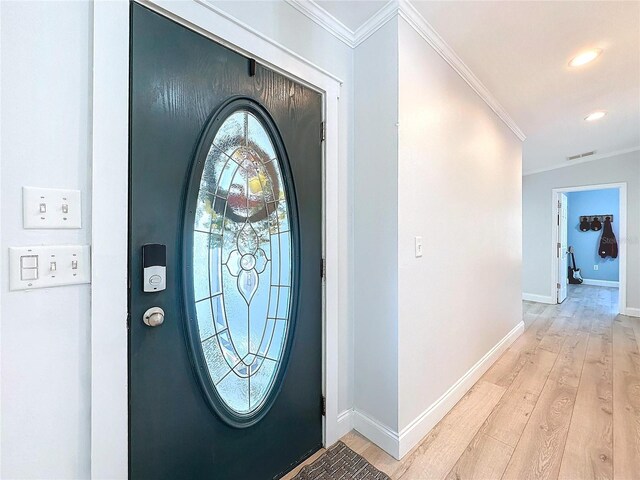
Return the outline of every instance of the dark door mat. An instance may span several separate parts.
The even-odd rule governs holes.
[[[390,480],[390,477],[378,470],[365,459],[341,442],[337,442],[334,446],[330,447],[327,451],[311,464],[304,467],[292,480]]]

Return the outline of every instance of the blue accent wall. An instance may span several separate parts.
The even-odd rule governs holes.
[[[605,189],[574,192],[568,192],[568,245],[574,247],[577,267],[581,269],[583,278],[596,280],[619,281],[619,258],[613,259],[609,258],[603,259],[599,256],[598,251],[602,230],[596,232],[594,231],[580,232],[579,225],[581,216],[608,214],[614,214],[613,230],[618,242],[620,241],[619,232],[619,189]],[[599,265],[599,270],[594,270],[593,265]]]

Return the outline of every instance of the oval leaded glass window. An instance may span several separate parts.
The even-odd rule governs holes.
[[[293,261],[289,194],[282,168],[284,160],[271,139],[280,137],[258,108],[236,108],[220,122],[208,150],[199,182],[193,227],[192,260],[192,280],[197,323],[198,341],[210,384],[218,400],[235,419],[255,417],[266,403],[277,382],[279,372],[285,359],[287,338],[290,333]]]

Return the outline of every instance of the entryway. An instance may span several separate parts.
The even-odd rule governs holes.
[[[552,263],[554,286],[557,303],[565,302],[568,295],[568,286],[573,285],[575,290],[587,285],[620,288],[618,312],[624,312],[626,297],[626,184],[606,184],[598,185],[553,189],[553,247]]]

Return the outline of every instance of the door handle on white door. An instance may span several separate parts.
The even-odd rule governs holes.
[[[153,327],[160,326],[164,322],[164,318],[165,314],[162,308],[158,307],[152,307],[145,312],[143,316],[143,322],[148,326]]]

